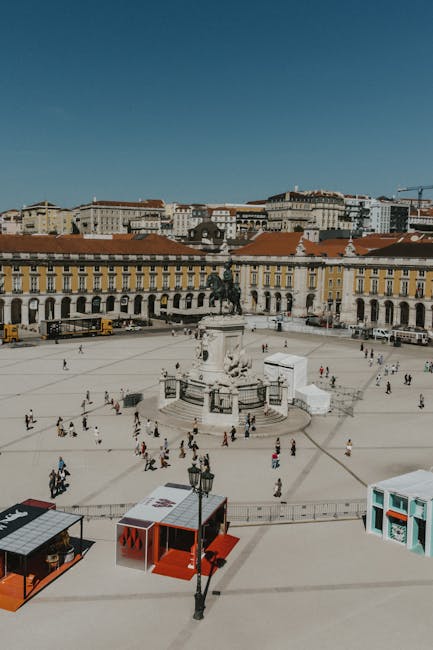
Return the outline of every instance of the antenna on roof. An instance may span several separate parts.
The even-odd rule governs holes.
[[[96,196],[93,197],[93,202],[96,202]]]

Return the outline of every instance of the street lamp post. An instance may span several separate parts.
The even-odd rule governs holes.
[[[193,490],[198,496],[198,530],[197,553],[196,561],[197,573],[197,582],[195,596],[195,608],[193,617],[196,621],[204,618],[205,598],[202,592],[201,583],[201,565],[202,543],[202,501],[203,495],[208,496],[212,489],[214,475],[207,470],[202,470],[196,467],[195,462],[188,470],[189,481]]]

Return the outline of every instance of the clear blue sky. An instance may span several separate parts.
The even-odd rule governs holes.
[[[233,202],[263,198],[298,185],[301,189],[328,188],[350,193],[393,194],[399,185],[433,184],[432,154],[433,146],[433,4],[429,1],[373,0],[233,1],[153,0],[73,0],[19,0],[3,3],[0,78],[0,211],[45,199],[70,207],[93,199],[121,199],[158,198],[181,201]]]

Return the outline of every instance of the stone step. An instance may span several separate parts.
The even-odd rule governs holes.
[[[195,417],[200,423],[201,419],[201,407],[197,405],[188,403],[181,400],[177,400],[162,409],[162,413],[166,414],[174,418],[192,423]],[[287,419],[283,415],[270,408],[269,413],[266,417],[261,408],[259,409],[252,409],[249,412],[251,416],[255,415],[257,428],[272,426]],[[240,415],[238,421],[239,427],[244,425],[247,412],[243,411]]]

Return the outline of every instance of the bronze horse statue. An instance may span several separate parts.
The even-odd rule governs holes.
[[[242,309],[240,301],[241,292],[239,286],[233,283],[233,281],[229,282],[225,282],[220,278],[216,272],[212,272],[207,278],[206,287],[211,289],[211,295],[210,293],[209,303],[211,307],[215,306],[216,301],[219,301],[220,305],[220,314],[222,314],[222,305],[225,300],[229,302],[231,306],[230,313],[233,314],[242,314]]]

